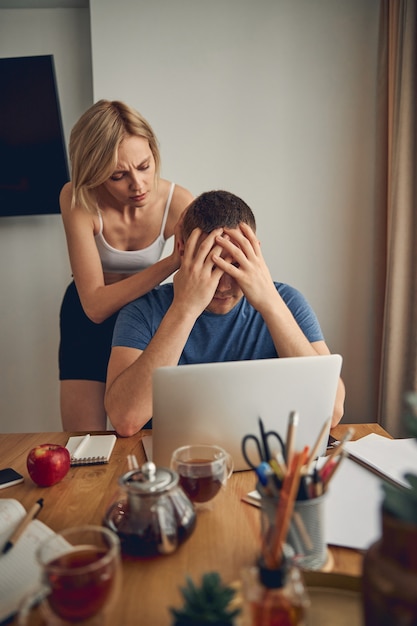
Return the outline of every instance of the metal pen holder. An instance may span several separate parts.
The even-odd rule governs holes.
[[[321,496],[309,499],[296,501],[292,515],[287,536],[285,540],[285,550],[290,553],[295,564],[304,569],[313,570],[319,570],[325,565],[328,556],[325,538],[324,517],[324,510],[325,494]],[[279,501],[279,497],[262,495],[261,499],[262,523],[262,532],[265,539],[273,531],[276,521],[276,514]]]

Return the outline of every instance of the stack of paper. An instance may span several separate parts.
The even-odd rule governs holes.
[[[415,439],[391,439],[375,434],[371,434],[356,441],[346,443],[344,447],[350,457],[344,459],[331,481],[327,493],[325,507],[325,515],[326,539],[328,544],[337,545],[365,550],[381,536],[381,508],[383,496],[382,484],[384,479],[404,486],[409,486],[403,475],[409,472],[417,474],[417,443]]]
[[[372,471],[378,473],[381,477],[404,486],[408,488],[409,484],[404,475],[408,472],[417,474],[417,441],[414,439],[392,439],[372,433],[356,441],[352,441],[345,444],[344,448],[353,459],[362,463]]]

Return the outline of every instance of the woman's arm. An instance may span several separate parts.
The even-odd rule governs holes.
[[[137,432],[152,416],[152,374],[158,367],[177,365],[185,345],[197,319],[211,301],[216,290],[222,272],[213,266],[209,253],[214,243],[214,238],[219,231],[218,229],[212,233],[199,245],[200,230],[193,231],[187,242],[187,248],[182,256],[181,267],[174,279],[174,295],[173,300],[147,347],[142,351],[138,349],[124,346],[113,346],[108,364],[105,403],[106,411],[114,427],[120,436],[130,436]],[[140,326],[141,320],[133,315],[129,320],[129,326],[136,322]],[[124,325],[123,312],[116,323]],[[220,247],[214,247],[215,252],[221,252]]]
[[[94,238],[94,216],[78,206],[71,209],[71,184],[69,183],[63,187],[60,197],[61,212],[66,235],[68,250],[72,272],[85,313],[94,323],[100,323],[131,301],[149,291],[179,268],[179,257],[175,240],[173,253],[142,271],[111,284],[105,284],[101,262]],[[176,186],[170,209],[169,219],[170,223],[165,230],[169,237],[173,231],[173,223],[177,222],[186,206],[192,201],[193,197],[186,189]]]

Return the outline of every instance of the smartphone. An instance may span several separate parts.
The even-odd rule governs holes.
[[[24,477],[19,473],[15,470],[11,468],[0,469],[0,489],[1,489],[22,483],[24,481]]]

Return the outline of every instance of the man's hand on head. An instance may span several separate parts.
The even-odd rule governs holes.
[[[216,237],[221,235],[223,229],[217,229],[208,234],[203,233],[200,228],[195,228],[185,243],[180,268],[173,278],[174,286],[174,302],[176,306],[184,306],[188,312],[192,311],[197,318],[211,301],[217,288],[220,279],[223,274],[223,269],[214,264],[212,258],[213,254],[221,254],[222,248],[216,241]]]
[[[213,249],[213,260],[217,266],[235,280],[252,306],[260,311],[269,298],[275,299],[277,293],[270,273],[262,254],[259,240],[248,224],[242,222],[237,229],[224,228],[224,236],[216,235],[216,244],[222,248],[222,257]]]

